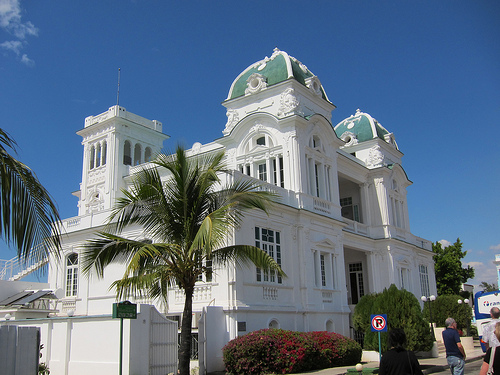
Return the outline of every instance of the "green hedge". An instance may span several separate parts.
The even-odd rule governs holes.
[[[380,293],[363,296],[355,307],[353,321],[355,329],[365,333],[364,342],[364,349],[378,351],[378,332],[371,332],[371,314],[387,314],[388,329],[396,328],[400,328],[404,329],[407,339],[406,349],[417,351],[429,351],[432,347],[432,337],[429,322],[423,317],[418,299],[411,293],[405,290],[399,290],[394,284]],[[388,351],[387,332],[381,333],[381,340],[382,352]]]
[[[223,357],[227,373],[232,374],[255,374],[278,373],[283,374],[339,366],[356,364],[360,361],[362,352],[360,345],[351,339],[335,333],[323,332],[297,332],[278,329],[262,329],[237,338],[229,342],[223,349]]]

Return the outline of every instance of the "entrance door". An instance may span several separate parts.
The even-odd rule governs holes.
[[[364,294],[364,284],[363,277],[362,262],[358,262],[349,264],[349,274],[350,286],[351,304],[357,304],[359,300]]]

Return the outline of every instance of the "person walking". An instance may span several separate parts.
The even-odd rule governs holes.
[[[452,375],[464,375],[464,370],[466,354],[461,342],[459,334],[457,330],[457,322],[452,318],[450,317],[445,320],[445,324],[446,328],[442,333],[443,340],[446,350],[446,356]]]
[[[491,347],[495,347],[500,346],[500,342],[495,333],[495,327],[498,322],[500,322],[500,309],[497,307],[492,307],[490,310],[490,315],[492,320],[483,327],[483,331],[482,340],[485,344],[486,348],[487,349]]]
[[[404,346],[406,343],[406,336],[404,330],[400,328],[396,328],[391,330],[390,330],[388,335],[391,348],[382,356],[379,368],[379,375],[404,375],[408,374],[417,375],[423,375],[423,374],[418,361],[414,353],[410,351],[405,350]]]
[[[500,374],[500,347],[492,346],[487,351],[484,357],[483,362],[479,375],[487,375],[490,367],[491,366],[493,370],[493,374]],[[497,340],[500,340],[500,322],[495,323],[495,328],[493,332]]]

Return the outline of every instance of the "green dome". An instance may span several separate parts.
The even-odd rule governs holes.
[[[355,114],[345,119],[335,126],[334,130],[339,138],[349,143],[355,139],[355,143],[359,143],[370,140],[375,138],[379,138],[387,142],[385,135],[390,134],[380,123],[367,113],[363,113],[358,109]]]
[[[275,48],[274,52],[270,58],[266,58],[251,65],[242,72],[232,83],[227,99],[228,100],[243,96],[248,86],[248,80],[254,73],[264,77],[267,87],[287,80],[293,78],[304,86],[307,86],[307,79],[315,77],[313,73],[308,70],[308,68],[299,61],[285,52]],[[328,100],[322,86],[318,88],[323,99]]]

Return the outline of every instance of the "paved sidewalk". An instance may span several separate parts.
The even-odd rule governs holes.
[[[440,353],[438,358],[418,358],[422,370],[424,374],[430,374],[440,372],[447,370],[449,373],[449,367],[444,353]],[[329,375],[346,374],[348,369],[353,369],[355,366],[349,366],[345,367],[338,367],[325,369],[299,374],[297,375]],[[484,354],[479,344],[475,342],[474,349],[466,352],[467,356],[465,362],[469,362],[483,359]],[[362,363],[364,368],[378,368],[379,364],[378,360],[373,362]]]

